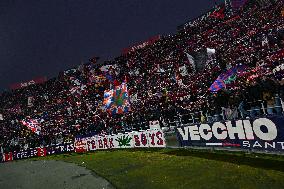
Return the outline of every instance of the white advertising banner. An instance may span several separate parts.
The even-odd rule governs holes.
[[[75,152],[82,152],[100,150],[115,149],[136,148],[159,147],[164,147],[166,146],[163,132],[159,129],[154,129],[156,130],[151,130],[135,132],[127,133],[120,133],[116,135],[97,135],[90,137],[81,137],[75,138],[75,144],[74,142]]]

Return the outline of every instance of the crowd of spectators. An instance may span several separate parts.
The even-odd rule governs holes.
[[[103,64],[93,63],[82,64],[75,68],[62,72],[56,77],[42,84],[31,85],[26,87],[8,92],[3,92],[0,96],[0,114],[4,117],[0,121],[0,152],[54,144],[73,139],[77,135],[86,135],[94,133],[115,133],[123,131],[146,129],[149,125],[149,121],[159,120],[161,126],[170,126],[174,123],[182,124],[198,122],[209,122],[224,119],[231,119],[253,117],[263,114],[282,114],[281,99],[284,99],[284,84],[282,76],[282,70],[276,68],[284,63],[284,32],[283,1],[268,1],[263,4],[251,4],[233,14],[228,14],[228,11],[224,5],[215,7],[215,11],[181,29],[174,35],[163,36],[153,44],[127,53]],[[131,111],[124,114],[111,115],[103,108],[104,91],[120,84],[126,80],[130,99]],[[209,88],[219,75],[229,69],[239,64],[246,65],[246,70],[224,88],[216,92],[211,92]],[[31,120],[36,120],[42,129],[39,134],[34,133],[27,127],[22,124],[22,120]],[[195,59],[194,65],[189,59],[189,55]],[[208,49],[214,49],[214,53],[208,53]]]

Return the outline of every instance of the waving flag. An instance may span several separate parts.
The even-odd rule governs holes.
[[[195,71],[196,73],[196,67],[194,59],[194,57],[187,53],[186,53],[188,61],[192,67],[194,73]]]
[[[222,89],[223,88],[225,88],[227,84],[230,84],[236,80],[237,76],[245,71],[246,67],[245,65],[239,65],[234,67],[233,67],[228,70],[224,73],[220,74],[216,80],[214,82],[209,89],[210,91],[215,92],[216,92]]]
[[[113,103],[113,90],[107,90],[106,92],[105,90],[104,96],[104,100],[103,104],[104,104],[106,109],[109,109]]]
[[[233,67],[228,70],[224,73],[219,76],[221,80],[222,79],[225,83],[226,84],[230,84],[233,80],[234,82],[238,74],[240,74],[245,71],[246,67],[245,65],[239,65],[234,67]]]
[[[127,112],[130,110],[130,106],[128,92],[126,83],[122,83],[121,85],[115,86],[116,87],[112,90],[109,90],[105,91],[104,96],[104,103],[103,101],[104,109],[108,112],[112,114],[122,114]]]
[[[35,119],[28,119],[30,120],[25,121],[27,120],[22,120],[21,122],[24,126],[28,127],[31,131],[39,135],[41,130],[40,123]]]
[[[216,92],[222,89],[223,88],[227,87],[226,86],[224,82],[224,81],[219,78],[217,78],[214,82],[209,89],[210,91],[215,92]]]

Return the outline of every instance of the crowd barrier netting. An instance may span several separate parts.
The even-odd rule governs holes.
[[[48,146],[44,147],[40,147],[19,151],[15,151],[7,153],[0,154],[0,158],[2,158],[1,162],[5,162],[10,161],[30,158],[37,157],[42,157],[55,154],[69,153],[74,152],[81,153],[90,151],[101,150],[119,149],[132,148],[163,148],[167,146],[165,141],[164,134],[160,129],[154,129],[156,130],[151,130],[135,132],[113,135],[97,135],[89,137],[83,137],[85,136],[75,138],[74,142],[65,143]]]

